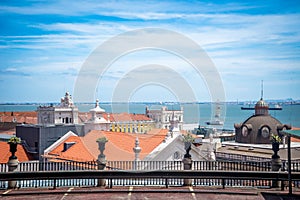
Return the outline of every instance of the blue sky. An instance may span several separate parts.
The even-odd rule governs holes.
[[[127,31],[150,27],[156,27],[176,31],[192,39],[204,49],[215,65],[221,76],[225,90],[226,100],[257,100],[260,96],[260,83],[264,79],[264,99],[284,99],[289,98],[300,99],[300,3],[296,1],[200,1],[85,1],[78,3],[74,1],[33,1],[1,1],[0,6],[0,92],[0,103],[9,102],[57,102],[67,89],[72,93],[78,73],[84,62],[94,49],[110,38]],[[198,101],[210,101],[210,96],[203,79],[193,77],[192,73],[184,63],[169,55],[152,51],[141,51],[123,58],[112,64],[111,68],[99,83],[95,96],[103,101],[110,101],[115,83],[123,77],[130,70],[130,66],[134,66],[152,63],[158,64],[165,63],[181,69],[182,77],[189,80],[197,92],[196,96]],[[155,84],[132,91],[131,101],[169,101],[176,100],[176,96],[166,87],[159,87]],[[166,78],[165,74],[153,73],[157,77]]]

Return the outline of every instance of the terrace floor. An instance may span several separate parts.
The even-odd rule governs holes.
[[[282,191],[278,189],[264,189],[242,188],[229,188],[223,189],[211,187],[171,187],[167,188],[161,187],[131,187],[133,186],[128,187],[124,186],[124,187],[103,188],[99,187],[76,187],[52,189],[34,189],[32,188],[28,189],[4,190],[0,190],[0,199],[34,199],[32,198],[47,200],[51,200],[62,199],[66,200],[89,199],[114,199],[118,200],[123,199],[129,200],[142,199],[154,200],[159,199],[183,199],[187,200],[206,199],[218,199],[245,200],[243,199],[252,200],[283,200],[293,200],[300,199],[300,189],[296,188],[293,188],[293,196],[288,196],[288,190]]]

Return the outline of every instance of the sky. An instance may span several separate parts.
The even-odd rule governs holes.
[[[58,102],[66,91],[73,93],[80,72],[86,61],[93,52],[104,43],[117,36],[126,32],[148,28],[157,28],[174,31],[195,42],[205,51],[217,70],[222,82],[218,87],[224,89],[226,101],[235,101],[258,100],[260,97],[261,79],[264,83],[264,99],[300,99],[300,3],[296,1],[273,0],[269,1],[158,1],[80,1],[43,1],[35,0],[21,1],[1,0],[0,8],[0,103],[41,102]],[[178,101],[182,95],[173,90],[173,83],[177,84],[180,91],[181,80],[190,87],[196,101],[211,101],[212,97],[205,75],[196,73],[190,63],[179,55],[175,55],[163,49],[153,49],[141,48],[123,55],[106,66],[106,70],[99,78],[94,97],[106,102],[113,101],[116,94],[120,96],[129,96],[127,101]],[[134,82],[147,78],[148,82],[140,82],[139,87],[128,90],[124,87],[118,87],[129,74]],[[183,47],[175,41],[169,40],[169,45]],[[112,47],[117,50],[120,46],[116,45]],[[155,77],[154,81],[150,81],[151,77]],[[159,80],[170,80],[164,82]]]

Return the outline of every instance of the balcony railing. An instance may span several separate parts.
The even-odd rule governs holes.
[[[191,178],[193,186],[209,186],[232,187],[271,187],[274,180],[281,181],[286,181],[287,172],[271,172],[271,162],[239,162],[217,161],[193,161],[192,165],[192,169],[188,177],[183,170],[183,161],[108,161],[105,170],[98,170],[98,164],[95,160],[90,162],[30,162],[20,163],[16,172],[8,172],[7,164],[0,164],[0,188],[8,188],[7,180],[18,173],[17,182],[17,187],[25,188],[30,187],[48,187],[97,186],[98,177],[106,179],[106,184],[111,187],[116,186],[146,185],[149,186],[179,186],[184,184],[184,178]],[[295,173],[300,171],[298,167],[300,163],[292,163],[292,171]],[[299,187],[299,179],[295,178],[293,182],[293,187]],[[41,175],[49,172],[47,179]],[[121,172],[128,172],[123,177]],[[283,161],[283,167],[287,166]],[[221,174],[232,174],[228,176]],[[176,176],[169,176],[176,173]],[[126,175],[131,173],[131,177]],[[262,174],[261,178],[257,174]],[[161,172],[156,175],[155,172]],[[117,177],[114,173],[118,174]],[[149,175],[151,171],[152,175]]]

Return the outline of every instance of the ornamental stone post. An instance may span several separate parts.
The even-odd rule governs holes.
[[[11,172],[17,171],[18,166],[19,162],[16,156],[15,158],[10,157],[8,163],[7,162],[8,166],[8,171]],[[8,181],[8,188],[11,189],[16,188],[17,184],[17,181],[13,180],[14,181]]]
[[[98,147],[100,151],[100,155],[99,153],[97,161],[98,170],[105,170],[106,164],[106,156],[104,155],[105,145],[107,141],[108,143],[108,140],[104,137],[97,139]],[[97,185],[98,187],[105,186],[106,184],[106,179],[98,179]]]
[[[139,157],[139,155],[141,151],[141,147],[139,145],[139,140],[137,136],[135,142],[135,148],[134,146],[133,150],[135,154],[134,166],[133,166],[135,170],[138,170],[139,166],[138,164],[140,160]]]
[[[272,150],[274,151],[274,155],[273,153],[271,162],[272,166],[272,171],[279,171],[281,168],[282,161],[281,160],[279,154],[278,156],[279,147],[279,143],[275,142],[273,142],[272,145]],[[277,188],[280,187],[280,182],[275,180],[272,181],[272,186],[273,188]]]
[[[190,149],[191,151],[191,142],[184,142],[186,153],[184,156],[183,162],[184,168],[184,170],[191,170],[192,168],[192,159],[190,154],[189,153]],[[192,184],[192,179],[184,179],[184,186],[191,186]]]
[[[20,142],[21,142],[20,138],[14,136],[9,139],[8,143],[10,147],[11,156],[10,156],[7,164],[8,166],[8,171],[11,172],[17,171],[18,166],[19,162],[17,156],[15,154],[17,151],[17,147]],[[11,189],[16,188],[17,184],[17,181],[13,180],[15,181],[8,181],[8,188]]]
[[[192,159],[190,158],[184,158],[183,161],[184,166],[184,170],[191,170],[192,168]],[[184,179],[184,186],[191,186],[192,184],[192,179]]]

